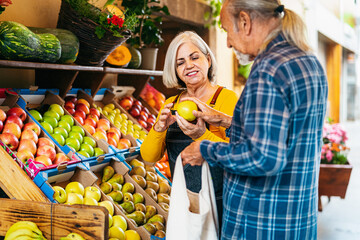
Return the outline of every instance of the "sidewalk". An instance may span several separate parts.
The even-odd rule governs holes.
[[[348,140],[347,144],[350,148],[350,152],[348,158],[353,166],[353,168],[345,200],[338,197],[331,197],[331,201],[329,202],[326,197],[322,196],[323,211],[319,212],[318,221],[318,240],[360,240],[360,122],[348,122],[342,124],[347,131],[349,140]]]

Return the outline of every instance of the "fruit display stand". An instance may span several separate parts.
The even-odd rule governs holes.
[[[68,235],[71,232],[77,233],[87,239],[91,239],[104,240],[108,239],[108,231],[109,221],[107,209],[100,207],[84,205],[68,205],[47,203],[34,201],[29,201],[6,199],[0,199],[0,217],[1,221],[0,228],[0,236],[4,236],[11,225],[19,221],[31,221],[35,223],[43,233],[44,236],[49,240],[57,240]]]

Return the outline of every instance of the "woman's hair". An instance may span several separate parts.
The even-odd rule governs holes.
[[[281,31],[282,31],[287,41],[291,44],[297,47],[306,52],[311,50],[311,49],[307,41],[306,27],[304,23],[300,17],[296,13],[291,10],[284,8],[278,0],[227,0],[229,4],[227,6],[227,11],[232,14],[235,19],[237,19],[241,10],[249,13],[251,19],[254,20],[256,19],[265,23],[269,19],[273,17],[279,18],[281,22],[280,26],[271,33],[269,37],[274,38]]]
[[[163,82],[166,87],[171,88],[182,88],[186,87],[184,82],[177,76],[176,67],[176,58],[178,49],[182,44],[186,42],[190,42],[194,44],[205,56],[209,56],[211,60],[211,65],[208,71],[208,77],[210,82],[215,82],[215,77],[217,69],[217,64],[214,56],[208,45],[205,42],[199,35],[194,32],[190,31],[186,31],[181,33],[180,33],[173,39],[168,48],[165,59],[163,74]]]

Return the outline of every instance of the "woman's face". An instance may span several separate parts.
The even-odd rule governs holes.
[[[190,42],[185,42],[178,48],[176,58],[176,69],[178,77],[185,83],[187,87],[191,85],[200,85],[204,83],[209,81],[208,76],[208,71],[211,65],[211,61],[209,57],[203,54],[197,46]]]

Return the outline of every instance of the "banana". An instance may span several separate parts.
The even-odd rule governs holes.
[[[43,238],[42,234],[40,235],[36,232],[34,232],[31,228],[27,228],[25,227],[21,229],[17,229],[17,230],[10,233],[11,234],[6,234],[5,239],[3,240],[17,240],[19,237],[26,236],[32,239],[43,240]]]
[[[30,221],[19,221],[15,223],[14,223],[8,230],[5,237],[9,234],[13,232],[23,228],[28,228],[32,230],[42,236],[42,232],[39,229],[36,224]]]

